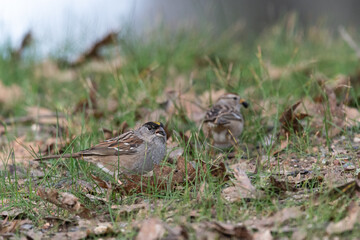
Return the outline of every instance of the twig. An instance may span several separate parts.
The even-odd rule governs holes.
[[[355,51],[357,58],[359,58],[360,60],[360,50],[359,46],[358,46],[350,35],[343,26],[339,26],[338,30],[341,36],[344,40],[349,46],[351,48]]]
[[[15,59],[19,60],[22,55],[23,51],[28,47],[29,47],[33,40],[32,32],[29,30],[23,37],[21,44],[18,49],[14,50],[12,53],[12,57]]]
[[[116,43],[116,40],[119,32],[115,31],[113,31],[104,36],[103,38],[93,44],[90,49],[89,49],[80,55],[74,62],[70,63],[71,68],[72,67],[76,67],[82,64],[86,61],[90,59],[102,59],[102,57],[99,52],[102,47],[108,45],[110,45]]]
[[[57,114],[53,113],[55,114],[41,115],[37,116],[36,118],[32,116],[17,117],[13,118],[9,118],[4,120],[3,123],[7,125],[11,124],[20,123],[38,122],[39,119],[53,118],[55,117],[64,118],[65,116]]]

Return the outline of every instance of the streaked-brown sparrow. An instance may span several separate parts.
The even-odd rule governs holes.
[[[206,136],[207,137],[211,137],[213,140],[213,146],[222,149],[230,147],[237,143],[238,139],[241,134],[243,130],[244,124],[244,120],[240,110],[243,105],[246,109],[248,107],[248,103],[237,95],[232,93],[226,93],[220,97],[212,107],[207,111],[203,124],[203,130]]]
[[[163,124],[159,122],[147,122],[138,129],[126,132],[114,138],[109,139],[90,148],[76,153],[45,156],[35,159],[36,161],[58,158],[69,158],[82,159],[96,165],[104,171],[110,174],[142,174],[153,170],[154,164],[159,164],[166,154],[166,135]]]

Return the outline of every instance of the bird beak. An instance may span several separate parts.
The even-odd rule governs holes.
[[[241,104],[246,108],[248,108],[249,104],[247,103],[245,99],[240,99],[239,102]]]
[[[166,135],[165,131],[161,128],[160,128],[156,130],[155,133],[157,136],[166,137]]]

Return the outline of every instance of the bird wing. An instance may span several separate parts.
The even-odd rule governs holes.
[[[230,108],[227,106],[219,105],[215,105],[208,111],[205,117],[205,122],[212,122],[216,124],[223,125],[230,123],[230,119],[231,120],[243,121],[241,113],[234,110],[235,109]]]
[[[94,155],[103,156],[108,156],[115,155],[115,156],[128,154],[134,154],[137,152],[137,148],[143,143],[143,140],[136,136],[133,131],[129,131],[117,137],[110,139],[109,139],[94,146],[88,149],[84,150],[80,152],[79,153],[84,156],[90,156]]]
[[[37,161],[41,160],[45,160],[57,158],[81,158],[84,156],[108,156],[131,155],[136,153],[138,148],[143,142],[143,140],[136,136],[133,131],[129,131],[117,137],[106,140],[88,149],[79,152],[68,154],[64,154],[44,156],[39,158],[33,159]]]

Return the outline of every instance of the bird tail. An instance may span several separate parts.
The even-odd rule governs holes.
[[[34,159],[34,161],[39,161],[52,159],[67,158],[79,158],[82,156],[78,153],[74,153],[72,154],[64,154],[52,155],[44,156],[37,158]]]

